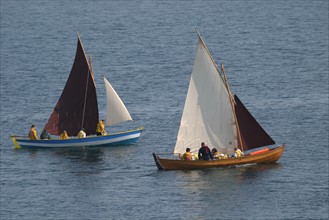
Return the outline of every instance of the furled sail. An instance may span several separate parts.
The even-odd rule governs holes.
[[[58,101],[44,128],[51,134],[56,135],[60,135],[65,129],[70,136],[75,136],[83,127],[88,136],[90,134],[95,134],[97,123],[99,119],[97,98],[95,84],[89,64],[79,36],[78,35],[78,40],[76,54],[75,58],[69,77]]]
[[[238,146],[236,127],[228,90],[206,46],[199,35],[198,45],[187,95],[176,142],[174,153],[184,153],[186,147],[191,148],[191,151],[199,150],[201,142],[204,142],[211,148],[215,147],[222,152],[227,153],[232,153],[235,146]]]
[[[252,149],[259,147],[275,144],[274,140],[270,137],[267,133],[256,120],[247,109],[236,95],[234,95],[235,105],[235,111],[237,118],[238,123],[242,141],[242,145],[239,141],[239,148],[243,150],[244,151]]]
[[[104,80],[106,91],[107,100],[106,115],[106,119],[105,123],[107,126],[115,124],[126,121],[131,121],[132,119],[126,107],[120,98],[107,79],[104,76]]]

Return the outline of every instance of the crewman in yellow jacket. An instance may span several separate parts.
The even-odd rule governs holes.
[[[97,125],[96,132],[98,136],[102,135],[106,135],[108,133],[105,131],[104,120],[99,120],[98,124]]]
[[[68,135],[66,130],[65,129],[62,133],[61,132],[60,139],[65,140],[63,139],[68,139]]]
[[[225,154],[221,153],[215,148],[213,148],[212,151],[212,155],[214,159],[226,159],[229,157]]]
[[[32,125],[29,132],[28,137],[29,135],[30,140],[38,140],[37,133],[35,125]]]
[[[80,138],[85,138],[86,137],[86,133],[85,133],[84,129],[81,129],[78,134],[77,137]]]
[[[190,148],[186,148],[186,151],[183,155],[179,155],[180,159],[183,160],[197,160],[198,158],[198,156],[190,152]]]
[[[235,157],[238,158],[242,157],[244,154],[239,148],[235,147],[234,150],[235,153],[234,154]]]

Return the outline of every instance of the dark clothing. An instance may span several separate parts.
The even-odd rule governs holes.
[[[209,146],[203,146],[205,147],[201,147],[199,150],[198,155],[199,159],[207,160],[212,159],[213,159],[213,157],[209,148],[207,147]]]
[[[48,132],[44,131],[43,131],[40,136],[40,139],[50,139],[50,136]]]

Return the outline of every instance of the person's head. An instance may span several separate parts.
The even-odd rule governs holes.
[[[67,134],[67,131],[65,130],[62,132],[65,134]]]
[[[205,143],[203,141],[201,144],[202,147],[205,147]]]
[[[236,147],[234,147],[234,151],[235,151],[239,148]]]
[[[213,148],[212,151],[212,153],[215,153],[219,151],[215,148]]]
[[[190,152],[190,148],[186,148],[186,152]]]
[[[36,126],[33,124],[32,123],[31,128],[34,128]]]

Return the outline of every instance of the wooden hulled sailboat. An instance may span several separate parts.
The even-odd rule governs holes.
[[[160,157],[161,154],[153,154],[154,159],[159,170],[170,170],[195,169],[230,166],[254,163],[269,163],[276,162],[280,157],[284,149],[284,145],[264,148],[266,146],[276,144],[273,140],[259,124],[242,103],[237,96],[232,97],[223,64],[220,70],[217,66],[199,33],[198,33],[198,45],[194,64],[184,108],[181,120],[176,143],[174,150],[174,155],[185,153],[187,146],[193,152],[197,154],[201,142],[205,142],[210,148],[217,148],[221,153],[230,154],[234,154],[234,147],[237,147],[243,151],[253,151],[240,158],[233,158],[213,160],[181,160],[178,158],[164,158]]]
[[[45,147],[49,148],[89,146],[91,147],[100,146],[128,144],[135,143],[142,133],[143,128],[141,127],[135,130],[109,134],[110,135],[95,136],[97,124],[99,120],[98,104],[94,77],[91,65],[88,60],[78,33],[78,38],[77,49],[75,59],[68,79],[60,97],[44,128],[47,132],[58,137],[65,129],[71,138],[63,140],[56,138],[40,140],[31,140],[27,137],[11,135],[12,139],[16,147],[24,147],[28,148],[35,147]],[[106,121],[107,126],[126,121],[131,121],[132,119],[126,107],[111,85],[108,80],[104,77],[107,98]],[[76,138],[77,134],[83,128],[88,136],[85,138]]]

